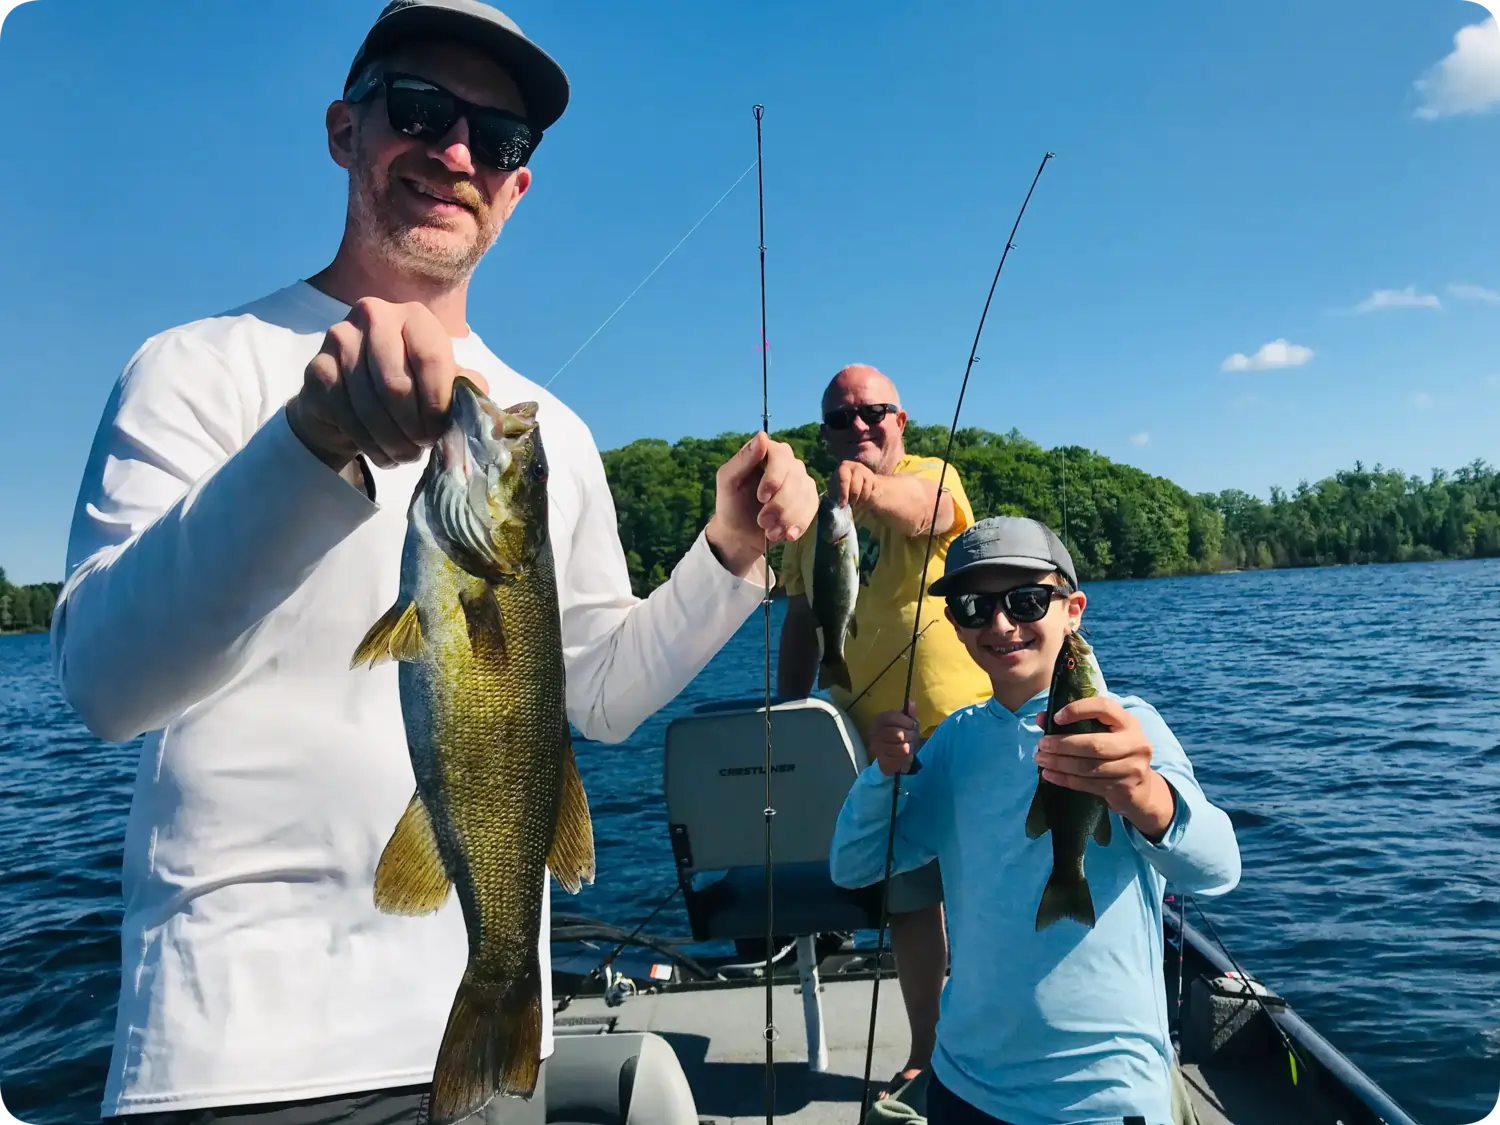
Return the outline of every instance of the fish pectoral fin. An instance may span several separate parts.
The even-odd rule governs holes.
[[[430,816],[418,792],[414,794],[384,850],[377,866],[374,882],[374,898],[377,908],[385,913],[403,915],[425,915],[437,911],[447,899],[452,885],[441,860]]]
[[[494,585],[487,583],[481,587],[460,593],[459,601],[464,614],[472,652],[477,657],[492,655],[504,660],[508,656],[502,615]]]
[[[356,649],[350,665],[351,669],[367,662],[372,668],[388,660],[415,661],[420,658],[423,641],[415,602],[408,602],[404,606],[398,601],[370,628]]]
[[[857,622],[857,618],[851,617],[848,623],[846,631],[846,637],[851,638],[857,638],[858,634]]]
[[[1032,839],[1037,839],[1046,833],[1050,827],[1042,797],[1042,784],[1040,780],[1027,814],[1025,825],[1026,835]]]
[[[1095,825],[1092,832],[1093,838],[1098,845],[1106,847],[1110,844],[1112,836],[1111,818],[1109,809],[1106,805],[1101,805]]]
[[[548,856],[548,868],[561,885],[571,894],[578,894],[583,881],[592,884],[595,878],[595,854],[590,811],[577,767],[570,737],[563,758],[561,794],[553,843]]]

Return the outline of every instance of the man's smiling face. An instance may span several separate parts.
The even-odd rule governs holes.
[[[375,257],[400,273],[448,285],[464,282],[499,236],[505,222],[529,186],[532,175],[527,167],[506,173],[478,164],[469,148],[469,123],[461,117],[445,137],[431,143],[399,133],[389,126],[384,92],[379,91],[356,106],[333,109],[329,129],[336,149],[345,144],[340,163],[349,168],[351,234],[375,251]],[[415,75],[475,104],[524,115],[525,108],[515,83],[496,61],[449,41],[406,44],[382,59],[385,71]]]

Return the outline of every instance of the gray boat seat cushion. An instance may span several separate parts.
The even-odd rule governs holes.
[[[547,1064],[546,1115],[547,1125],[698,1125],[696,1103],[681,1064],[667,1040],[650,1032],[556,1036],[554,1052]]]

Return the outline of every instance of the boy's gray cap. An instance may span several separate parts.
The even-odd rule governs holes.
[[[353,62],[344,88],[347,93],[370,57],[401,41],[430,37],[453,39],[488,55],[504,66],[515,82],[525,103],[527,120],[538,132],[547,129],[562,116],[570,97],[569,81],[559,64],[527,38],[515,22],[499,10],[478,0],[390,0],[368,33]]]
[[[1036,520],[1002,515],[979,521],[956,538],[947,550],[944,575],[929,586],[929,594],[943,596],[950,592],[958,576],[980,569],[992,567],[1015,567],[1039,571],[1061,571],[1075,590],[1079,587],[1076,572],[1069,552],[1052,530]]]

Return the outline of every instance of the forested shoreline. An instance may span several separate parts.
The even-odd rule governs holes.
[[[1205,574],[1241,570],[1473,558],[1500,555],[1500,473],[1480,460],[1453,471],[1435,470],[1426,478],[1361,464],[1312,484],[1302,482],[1291,492],[1273,486],[1268,502],[1241,490],[1191,494],[1173,482],[1076,446],[1048,450],[1014,430],[1001,434],[970,427],[956,433],[953,462],[978,517],[1010,513],[1037,518],[1062,533],[1084,581]],[[711,439],[642,439],[603,455],[634,588],[642,596],[663,582],[713,511],[716,470],[750,435],[727,434]],[[773,434],[796,450],[822,486],[834,467],[813,423]],[[947,445],[947,427],[909,424],[906,437],[908,452],[941,457]]]
[[[0,566],[0,633],[46,632],[50,627],[54,608],[61,587],[61,583],[43,583],[16,587],[8,581],[4,569]]]
[[[1312,484],[1302,482],[1291,492],[1273,486],[1266,501],[1240,490],[1191,494],[1175,483],[1076,446],[1048,450],[1013,430],[1005,435],[971,427],[956,434],[953,463],[977,515],[1011,514],[1035,517],[1062,533],[1084,581],[1218,573],[1239,570],[1500,557],[1500,472],[1479,459],[1454,471],[1433,470],[1427,478],[1360,464]],[[716,470],[750,435],[728,433],[712,439],[642,439],[602,454],[634,590],[642,597],[664,582],[706,522],[714,506]],[[60,583],[12,586],[0,568],[0,632],[44,631],[49,627]],[[813,423],[773,434],[793,446],[822,486],[834,468]],[[947,427],[908,425],[907,449],[919,455],[941,456],[947,445]]]

